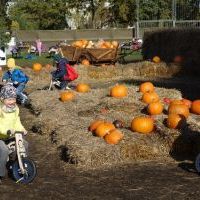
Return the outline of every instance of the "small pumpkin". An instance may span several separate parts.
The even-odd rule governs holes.
[[[154,120],[152,118],[148,117],[137,117],[133,119],[131,123],[131,129],[132,131],[140,133],[145,134],[151,133],[154,129]]]
[[[60,94],[60,98],[62,102],[70,101],[74,99],[75,96],[73,92],[67,91],[62,92]]]
[[[163,108],[164,108],[161,102],[157,101],[159,102],[153,102],[148,105],[147,110],[150,115],[158,115],[162,113],[163,112]]]
[[[117,144],[121,141],[119,140],[122,140],[123,136],[124,136],[121,131],[120,131],[116,129],[115,129],[113,130],[112,130],[107,134],[104,136],[105,141],[109,144]]]
[[[182,116],[178,114],[169,114],[167,119],[166,122],[168,128],[177,129],[181,128],[186,122],[185,117]]]
[[[194,102],[193,100],[191,107],[191,111],[192,113],[200,115],[200,100],[195,100]]]
[[[127,87],[124,85],[115,85],[112,89],[111,87],[110,94],[111,97],[120,98],[126,97],[128,93]]]
[[[159,101],[159,95],[158,97],[157,93],[153,92],[147,92],[143,94],[142,99],[143,102],[148,104]]]
[[[139,88],[139,92],[145,93],[148,92],[153,92],[154,90],[154,85],[150,82],[145,82],[141,84]]]
[[[81,62],[82,65],[89,66],[90,64],[89,60],[87,59],[83,59]]]
[[[92,122],[89,127],[89,131],[94,132],[99,125],[105,122],[102,120],[96,120]]]
[[[160,63],[161,61],[160,57],[158,56],[154,56],[152,60],[154,63]]]
[[[39,63],[34,63],[33,66],[33,71],[38,72],[40,72],[42,68],[42,65]]]
[[[168,114],[178,114],[184,116],[186,119],[189,115],[189,110],[188,106],[187,106],[183,104],[171,104],[168,109]]]
[[[124,126],[124,125],[123,121],[116,119],[118,120],[114,120],[113,123],[116,128],[123,128]]]
[[[78,92],[85,93],[90,91],[90,86],[87,84],[83,83],[79,83],[78,85],[77,83],[76,90]]]
[[[101,137],[103,138],[105,135],[109,133],[109,131],[116,129],[115,128],[115,127],[112,123],[106,122],[105,123],[101,123],[96,129],[95,132],[96,136]]]

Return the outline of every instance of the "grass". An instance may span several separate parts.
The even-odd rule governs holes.
[[[23,67],[32,67],[33,63],[37,63],[36,62],[43,64],[41,65],[52,64],[53,62],[52,58],[49,58],[49,54],[47,53],[45,53],[40,56],[35,56],[35,58],[33,59],[26,59],[27,53],[23,52],[21,55],[22,57],[20,58],[16,58],[16,65]],[[133,62],[144,59],[142,57],[141,51],[139,51],[125,50],[127,51],[123,54],[119,54],[119,56],[123,56],[126,63],[127,62]],[[8,58],[10,57],[12,56],[8,56]]]
[[[35,58],[33,59],[27,59],[25,58],[27,54],[28,53],[23,53],[21,54],[22,58],[21,57],[19,58],[15,58],[16,64],[17,65],[23,67],[32,67],[33,64],[37,62],[43,64],[41,65],[52,64],[53,62],[52,58],[47,57],[50,55],[47,53],[45,53],[40,56],[35,56]],[[10,57],[12,56],[8,56],[8,58]]]

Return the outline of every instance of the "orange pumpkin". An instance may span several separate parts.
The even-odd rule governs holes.
[[[102,120],[96,120],[92,122],[89,127],[89,131],[94,132],[99,125],[105,122]]]
[[[189,110],[188,106],[187,106],[183,104],[171,104],[168,109],[168,113],[171,114],[178,114],[184,116],[186,119],[189,115]]]
[[[167,127],[170,128],[174,129],[181,128],[186,121],[185,122],[185,117],[182,116],[178,114],[169,114],[166,122],[167,123]]]
[[[163,112],[163,108],[164,108],[162,104],[162,102],[161,104],[158,100],[158,102],[154,102],[149,104],[147,108],[148,113],[151,115],[157,115],[162,113]]]
[[[127,96],[128,92],[127,87],[124,85],[116,85],[112,88],[111,88],[110,92],[110,96],[113,97],[118,98],[122,98],[126,96]]]
[[[200,115],[200,100],[195,100],[194,102],[193,100],[191,107],[191,111],[192,113]]]
[[[154,90],[154,85],[150,82],[145,82],[141,84],[139,88],[139,91],[143,93],[149,92],[153,92]]]
[[[74,93],[69,91],[65,91],[60,93],[60,98],[62,102],[70,101],[70,100],[74,99]]]
[[[188,108],[191,108],[192,102],[190,100],[186,99],[183,99],[181,100],[184,105],[188,106]]]
[[[121,139],[122,141],[123,136],[124,136],[121,131],[120,131],[116,129],[112,130],[109,132],[110,133],[104,136],[105,141],[109,144],[118,144]]]
[[[33,66],[33,71],[38,72],[40,72],[42,68],[42,65],[39,63],[34,63]]]
[[[154,120],[152,118],[148,117],[137,117],[133,119],[131,123],[131,130],[135,132],[138,132],[143,134],[147,134],[152,132],[154,128]]]
[[[148,104],[159,101],[159,95],[158,97],[157,93],[153,92],[147,92],[143,94],[142,99],[143,102]]]
[[[89,60],[87,59],[83,59],[81,63],[82,65],[89,66],[90,64]]]
[[[105,123],[101,123],[100,126],[99,124],[95,131],[96,136],[101,137],[103,138],[105,135],[109,133],[109,131],[116,129],[115,128],[115,127],[112,123],[106,122]]]
[[[83,42],[80,40],[73,42],[72,46],[80,48],[84,47],[83,46]]]
[[[90,91],[90,86],[87,84],[83,83],[79,83],[76,87],[76,91],[78,92],[85,93]]]
[[[113,48],[118,48],[119,44],[117,41],[112,41],[111,43],[113,46]]]
[[[161,61],[160,57],[158,56],[154,56],[152,60],[154,63],[160,63]]]

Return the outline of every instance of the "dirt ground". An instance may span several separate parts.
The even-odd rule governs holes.
[[[7,177],[0,186],[0,200],[21,199],[47,200],[72,199],[87,199],[91,200],[106,199],[112,199],[116,200],[125,199],[178,199],[199,199],[200,192],[199,187],[199,176],[196,172],[192,160],[183,159],[178,162],[172,158],[157,159],[156,161],[131,162],[124,164],[118,164],[110,166],[104,166],[97,169],[90,169],[78,168],[74,165],[67,164],[62,161],[58,150],[56,144],[52,144],[51,138],[47,135],[42,135],[30,132],[27,138],[30,145],[30,157],[36,162],[38,174],[36,178],[31,184],[27,185],[17,184]],[[196,91],[199,89],[200,85],[198,81],[189,82],[183,79],[165,80],[160,79],[152,82],[157,86],[169,88],[178,88],[182,93],[184,97],[194,99],[199,97]],[[34,117],[27,108],[21,108],[21,117],[25,127],[29,127]],[[109,86],[111,82],[105,82],[101,84],[92,84],[92,88],[103,88]],[[138,84],[144,80],[136,79],[133,82],[127,79],[127,83]]]

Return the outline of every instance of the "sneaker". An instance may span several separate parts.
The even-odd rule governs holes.
[[[70,90],[71,88],[67,86],[65,88],[66,90]]]

